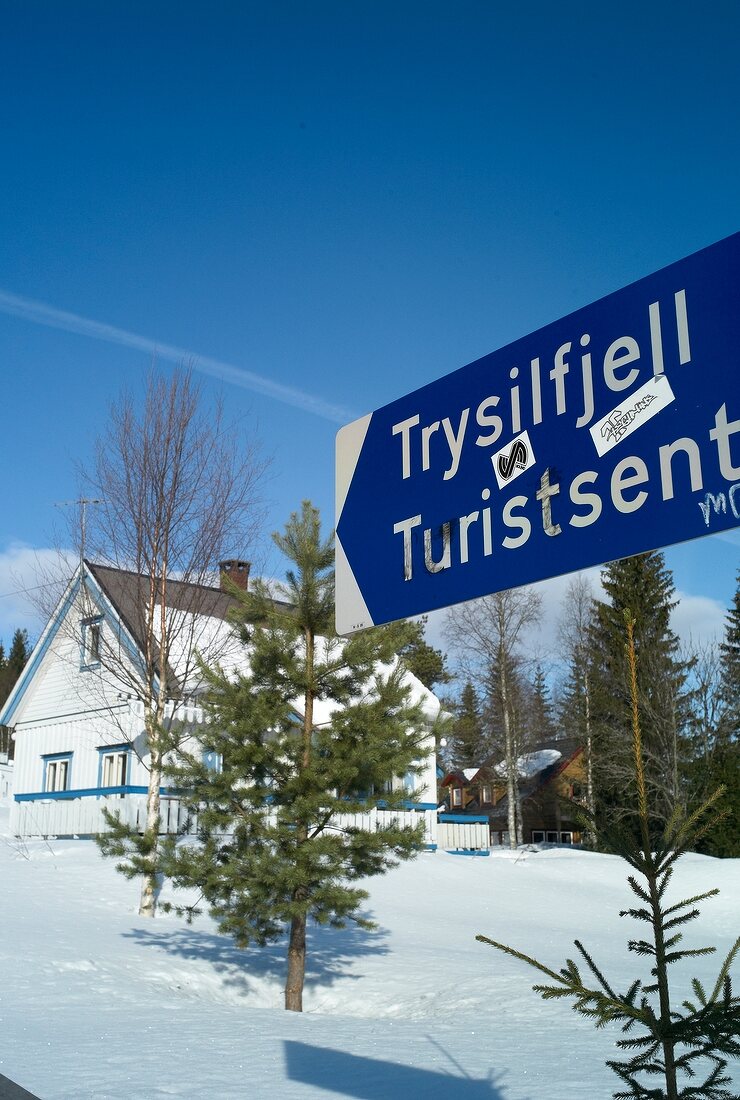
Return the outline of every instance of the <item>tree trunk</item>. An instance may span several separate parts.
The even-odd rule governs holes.
[[[147,857],[149,868],[142,877],[142,882],[139,911],[139,915],[150,918],[155,916],[158,892],[157,860],[159,844],[160,814],[160,788],[162,780],[163,754],[161,748],[157,743],[157,734],[153,731],[157,719],[149,713],[146,722],[150,756],[150,765],[146,807],[146,828],[145,835],[149,842],[149,851]]]
[[[516,759],[514,753],[514,747],[508,698],[508,689],[504,654],[499,659],[500,671],[500,688],[505,737],[506,766],[507,778],[507,820],[509,836],[509,845],[512,850],[517,848],[517,813],[518,785],[516,781]]]
[[[291,1011],[302,1012],[302,997],[305,975],[306,943],[306,917],[304,913],[293,918],[291,922],[290,935],[288,951],[288,968],[285,995],[285,1009]]]

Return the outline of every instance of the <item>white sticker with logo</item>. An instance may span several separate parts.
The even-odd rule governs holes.
[[[529,438],[528,432],[524,431],[511,442],[494,454],[491,458],[499,488],[503,488],[517,477],[535,464],[534,454]]]
[[[666,375],[659,375],[654,377],[623,400],[615,409],[589,428],[598,455],[602,456],[658,413],[667,407],[675,398]]]

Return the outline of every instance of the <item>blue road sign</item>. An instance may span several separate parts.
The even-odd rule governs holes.
[[[337,630],[343,634],[740,525],[740,234],[735,234],[438,380],[341,429],[337,437]]]

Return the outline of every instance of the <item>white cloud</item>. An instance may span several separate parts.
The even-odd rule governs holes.
[[[692,595],[677,590],[675,597],[678,603],[672,614],[671,626],[684,645],[705,645],[719,640],[724,633],[726,609],[721,603],[708,597]]]
[[[15,629],[25,628],[33,642],[45,625],[46,616],[41,608],[58,597],[76,563],[76,559],[71,551],[60,551],[50,548],[34,548],[20,542],[13,542],[0,552],[0,640],[8,650]]]

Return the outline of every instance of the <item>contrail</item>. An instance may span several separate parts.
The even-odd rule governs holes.
[[[50,328],[69,332],[140,351],[175,364],[189,363],[198,371],[336,423],[344,424],[358,416],[351,410],[331,403],[297,388],[281,384],[249,370],[175,346],[162,343],[140,335],[29,299],[0,290],[0,312]]]

